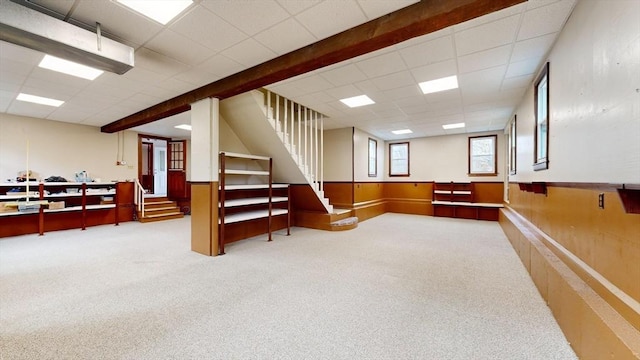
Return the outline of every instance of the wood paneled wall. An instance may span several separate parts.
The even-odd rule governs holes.
[[[425,215],[433,215],[433,209],[431,204],[433,188],[433,182],[335,182],[325,183],[325,194],[334,206],[342,208],[350,208],[354,210],[355,214],[361,221],[388,212]],[[476,197],[475,202],[503,203],[503,182],[478,182],[474,184]]]
[[[521,191],[517,184],[510,184],[509,189],[510,207],[556,241],[566,249],[634,299],[640,303],[640,215],[626,213],[616,192],[597,189],[587,189],[551,186],[547,186],[547,195]],[[598,208],[598,197],[601,192],[604,197],[604,209]]]
[[[637,359],[640,354],[640,333],[633,309],[623,309],[626,305],[612,300],[618,296],[610,292],[609,297],[600,295],[595,279],[581,276],[569,259],[560,252],[552,250],[546,235],[535,226],[508,207],[500,211],[500,224],[531,276],[534,283],[547,303],[572,347],[580,358],[589,359]]]

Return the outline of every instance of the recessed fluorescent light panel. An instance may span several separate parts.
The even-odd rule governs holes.
[[[183,124],[174,126],[176,128],[190,131],[192,130],[192,126],[187,124]]]
[[[453,124],[448,124],[442,125],[443,129],[448,130],[450,129],[463,128],[465,127],[465,123],[455,123]]]
[[[453,76],[447,77],[429,81],[419,83],[419,85],[423,94],[427,94],[432,93],[458,88],[457,76]]]
[[[164,25],[170,21],[192,4],[193,0],[115,0],[118,2],[145,16],[150,18]]]
[[[39,63],[39,67],[59,72],[78,77],[90,80],[93,80],[102,74],[103,71],[91,67],[66,60],[49,55],[45,55],[41,62]]]
[[[392,133],[397,135],[408,134],[413,133],[412,130],[408,129],[403,129],[401,130],[396,130],[392,131]]]
[[[361,96],[357,96],[349,98],[341,99],[340,101],[351,108],[374,104],[375,102],[367,96],[365,95],[359,95]]]
[[[43,105],[52,106],[58,107],[64,103],[64,101],[57,100],[38,96],[21,93],[17,96],[16,100],[34,103]]]

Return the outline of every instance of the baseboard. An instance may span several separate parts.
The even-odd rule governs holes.
[[[603,285],[597,285],[592,281],[586,281],[574,270],[579,264],[568,265],[571,261],[570,257],[557,255],[558,249],[539,229],[508,207],[500,210],[499,223],[531,276],[534,283],[550,308],[560,327],[578,356],[582,359],[636,359],[640,357],[640,332],[632,323],[636,320],[634,304],[629,304],[622,294],[611,293],[620,298],[616,301],[602,296],[596,291]],[[620,303],[627,303],[627,310],[622,310]]]

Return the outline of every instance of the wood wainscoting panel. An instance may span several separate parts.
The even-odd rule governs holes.
[[[615,190],[605,191],[601,189],[590,189],[558,186],[554,185],[547,186],[547,195],[521,191],[514,184],[510,184],[510,206],[517,212],[594,270],[634,299],[640,303],[640,265],[640,215],[626,213]],[[604,195],[604,209],[599,208],[598,203],[599,193]]]
[[[386,211],[390,212],[423,215],[434,215],[431,203],[432,198],[433,182],[388,182],[384,184],[384,197],[387,203]]]
[[[290,184],[290,202],[292,211],[300,210],[305,211],[310,211],[327,212],[323,205],[317,197],[314,192],[310,185],[306,184]]]
[[[336,207],[343,208],[351,208],[354,201],[353,196],[354,188],[354,184],[351,182],[323,182],[323,188],[325,193],[325,197],[329,198],[330,203]]]
[[[218,182],[191,182],[191,192],[192,196],[191,209],[191,250],[205,255],[212,256],[218,256]]]
[[[359,203],[371,201],[378,201],[384,198],[384,189],[386,185],[385,183],[375,182],[358,182],[354,184],[354,203]]]
[[[493,203],[502,204],[504,197],[504,182],[473,182],[473,189],[474,197],[473,201],[481,203]]]
[[[529,257],[530,263],[529,272],[542,297],[545,299],[558,323],[579,358],[592,359],[631,359],[640,357],[640,329],[637,318],[629,314],[635,312],[629,308],[624,312],[620,302],[611,301],[599,294],[593,279],[585,280],[563,259],[551,248],[546,234],[530,222],[522,218],[510,207],[500,210],[500,225],[522,259],[526,256],[520,243],[525,241],[530,247]],[[611,296],[624,296],[618,293]]]

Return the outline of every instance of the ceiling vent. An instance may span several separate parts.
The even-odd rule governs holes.
[[[6,0],[0,0],[0,40],[8,42],[98,69],[119,74],[123,74],[134,67],[134,48],[101,36],[98,25],[98,34],[94,33],[31,9]]]

